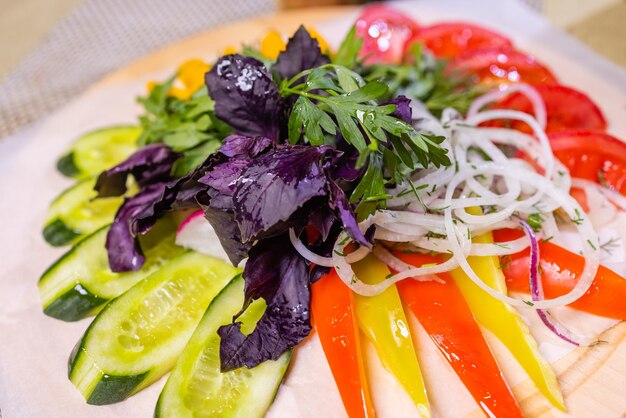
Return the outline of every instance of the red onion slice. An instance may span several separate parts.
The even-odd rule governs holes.
[[[530,270],[529,274],[531,297],[533,301],[539,301],[544,299],[544,294],[542,284],[539,275],[539,262],[540,258],[538,241],[533,230],[527,222],[519,217],[519,221],[530,241]],[[577,335],[565,327],[552,317],[548,310],[536,309],[538,316],[547,328],[560,338],[576,346],[587,345],[587,338]]]

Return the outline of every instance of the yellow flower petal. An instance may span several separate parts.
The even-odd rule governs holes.
[[[238,52],[237,48],[231,45],[232,46],[228,46],[223,50],[222,55],[229,55],[238,53]]]
[[[266,35],[261,42],[261,46],[260,50],[261,54],[269,59],[276,59],[281,51],[285,50],[286,45],[283,39],[279,33],[274,30],[270,30]]]

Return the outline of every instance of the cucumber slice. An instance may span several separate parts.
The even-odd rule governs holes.
[[[43,230],[44,239],[52,246],[62,246],[75,243],[81,238],[112,222],[116,213],[124,198],[120,197],[111,197],[94,199],[97,194],[93,189],[97,178],[91,178],[79,182],[70,188],[66,190],[53,201],[48,212],[48,219]],[[136,192],[136,186],[132,184],[129,193]]]
[[[158,269],[166,261],[183,253],[184,249],[174,244],[176,225],[170,218],[163,218],[144,236],[140,236],[141,245],[147,260],[140,270],[135,272],[115,273],[110,270],[105,245],[108,226],[104,227],[83,239],[51,266],[42,276],[38,284],[45,315],[66,321],[76,321],[96,313],[109,300],[119,296],[139,281]]]
[[[137,140],[141,134],[141,128],[137,126],[114,126],[93,131],[84,135],[74,142],[69,151],[57,163],[57,169],[63,174],[69,177],[84,178],[93,176],[125,160],[137,149]]]
[[[263,417],[273,401],[290,361],[291,353],[285,353],[276,361],[267,361],[252,369],[242,368],[224,373],[220,372],[219,346],[220,340],[217,331],[220,326],[231,322],[232,318],[242,307],[244,296],[244,281],[240,277],[233,280],[212,302],[186,347],[176,366],[173,370],[161,394],[156,408],[155,417],[162,418],[244,417],[248,418]],[[239,319],[243,322],[242,330],[245,334],[251,332],[266,307],[263,300],[258,300],[251,304]]]
[[[119,297],[109,302],[94,320],[73,351],[69,360],[69,378],[90,404],[102,405],[121,401],[149,385],[164,375],[175,363],[211,301],[240,270],[221,260],[193,252],[187,252],[164,264],[161,269],[145,278]]]

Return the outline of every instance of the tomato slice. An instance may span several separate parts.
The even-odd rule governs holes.
[[[487,84],[506,84],[520,82],[535,84],[558,83],[556,78],[549,69],[533,57],[516,50],[504,50],[496,48],[470,50],[454,59],[447,67],[447,72],[455,72],[477,78],[477,81]]]
[[[614,189],[622,194],[626,194],[626,143],[612,136],[605,133],[586,131],[578,131],[574,132],[561,132],[550,134],[549,138],[554,154],[568,169],[573,177],[585,179],[597,182]]]
[[[607,123],[600,109],[588,96],[581,92],[572,88],[556,84],[546,84],[534,86],[543,99],[546,106],[547,116],[546,132],[550,133],[570,130],[606,131]],[[494,106],[493,108],[518,110],[526,113],[533,114],[533,106],[526,96],[520,93],[515,93]],[[506,126],[527,133],[533,133],[526,123],[519,121],[507,121],[505,122],[497,122],[497,126]]]
[[[363,46],[359,55],[364,58],[365,63],[370,64],[377,62],[390,63],[399,63],[402,59],[407,41],[412,38],[419,30],[419,25],[412,19],[405,14],[383,5],[375,5],[366,8],[356,22],[356,34],[364,39]]]
[[[421,43],[431,51],[436,56],[442,58],[453,58],[467,51],[484,48],[512,49],[512,42],[506,37],[490,30],[473,24],[461,22],[448,22],[429,26],[421,29],[411,41],[407,45],[408,49],[413,43]]]

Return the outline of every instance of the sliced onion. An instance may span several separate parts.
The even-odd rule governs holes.
[[[620,193],[591,181],[585,179],[573,178],[571,179],[572,186],[581,188],[584,190],[590,188],[597,190],[622,210],[626,211],[626,197],[621,194]]]
[[[479,174],[483,172],[510,176],[522,182],[529,183],[538,190],[536,195],[544,193],[550,195],[572,219],[580,218],[576,225],[583,242],[583,254],[585,261],[583,272],[579,281],[573,289],[568,293],[553,299],[538,301],[532,306],[536,309],[545,309],[569,304],[583,295],[591,285],[599,267],[598,238],[589,221],[577,202],[557,188],[543,176],[533,172],[519,171],[492,163],[487,163],[477,167],[470,173],[457,173],[448,187],[445,198],[445,203],[450,205],[455,189],[465,176]],[[483,282],[470,266],[459,242],[463,237],[457,233],[453,221],[451,208],[446,208],[444,212],[446,233],[450,239],[452,253],[459,265],[474,283],[493,297],[512,306],[522,307],[527,305],[524,301],[504,295]],[[512,211],[523,202],[517,202],[502,211]]]
[[[329,257],[324,257],[317,254],[309,250],[296,235],[294,230],[290,227],[289,233],[289,237],[292,244],[298,253],[306,259],[311,262],[317,265],[327,267],[334,267],[333,259]]]
[[[527,222],[520,218],[520,223],[526,235],[530,241],[530,267],[529,276],[531,296],[533,301],[539,301],[544,300],[544,296],[542,282],[539,276],[539,263],[540,257],[538,241],[533,230]],[[586,337],[580,336],[572,332],[552,317],[548,310],[538,309],[536,311],[541,320],[547,328],[560,338],[576,346],[583,345],[588,345],[589,341]]]
[[[506,84],[502,85],[497,89],[479,97],[472,103],[467,113],[468,117],[474,116],[476,114],[486,105],[500,100],[515,92],[519,92],[525,95],[532,104],[535,117],[542,129],[545,129],[547,122],[547,113],[545,103],[539,93],[530,85],[523,83],[516,83],[514,84]]]
[[[373,254],[380,260],[393,270],[401,272],[413,269],[416,267],[406,263],[393,255],[393,254],[380,245],[373,247]],[[416,276],[412,278],[418,281],[436,281],[442,283],[446,283],[441,279],[434,275],[424,275],[422,276]]]

